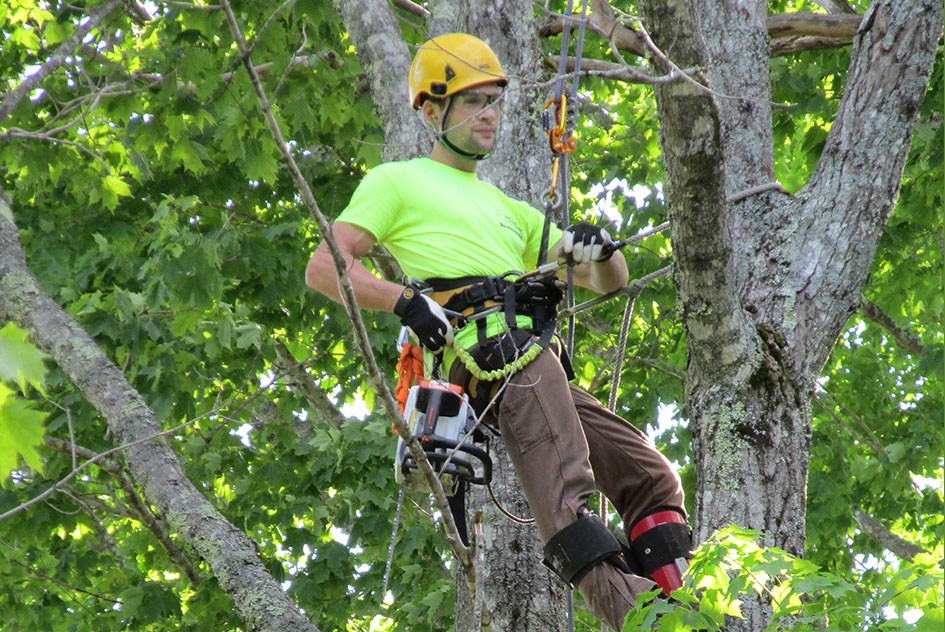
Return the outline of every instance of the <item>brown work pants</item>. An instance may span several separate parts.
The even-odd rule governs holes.
[[[683,492],[679,478],[670,464],[641,431],[608,410],[586,392],[569,383],[559,360],[552,351],[544,351],[524,369],[512,377],[502,397],[497,418],[492,411],[485,415],[484,422],[497,425],[534,516],[540,536],[545,543],[559,531],[576,521],[578,511],[586,506],[592,494],[599,490],[608,498],[628,529],[638,519],[658,508],[674,508],[683,513]],[[620,631],[625,616],[640,593],[655,589],[655,584],[649,579],[625,573],[606,562],[594,567],[577,585],[594,615],[615,630]],[[465,384],[469,374],[458,361],[451,370],[451,382]]]

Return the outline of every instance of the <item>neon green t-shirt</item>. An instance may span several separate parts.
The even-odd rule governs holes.
[[[355,225],[370,233],[392,253],[409,279],[456,278],[467,276],[494,276],[513,271],[524,272],[536,268],[544,220],[544,214],[525,202],[511,198],[476,176],[427,158],[417,158],[409,161],[385,163],[370,171],[360,184],[337,221]],[[470,325],[456,335],[457,343],[466,349],[476,343],[475,325]],[[504,327],[503,317],[495,316],[487,332],[492,336]],[[561,231],[552,224],[548,244],[553,245],[560,239]]]

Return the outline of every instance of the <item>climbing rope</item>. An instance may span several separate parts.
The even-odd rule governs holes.
[[[404,343],[401,349],[401,354],[396,369],[398,377],[398,383],[395,390],[395,397],[400,407],[401,413],[404,412],[410,388],[424,376],[423,353],[422,348],[410,343]]]
[[[500,369],[488,370],[481,369],[469,352],[458,345],[454,342],[453,347],[458,359],[463,362],[466,369],[475,377],[484,382],[497,381],[523,369],[543,351],[543,347],[537,344],[533,344],[523,353]]]
[[[566,122],[567,104],[569,97],[575,95],[577,91],[580,66],[583,50],[588,0],[584,0],[579,18],[579,26],[574,73],[570,92],[567,96],[564,89],[567,55],[569,44],[573,4],[572,0],[568,0],[565,13],[558,67],[558,76],[555,89],[555,96],[546,103],[542,116],[543,123],[549,138],[549,146],[552,152],[551,183],[545,200],[545,216],[538,258],[538,267],[544,265],[547,261],[549,233],[552,213],[558,210],[562,224],[569,219],[568,202],[569,197],[567,167],[567,156],[576,148],[576,140],[570,136]],[[573,342],[574,318],[572,313],[568,320],[567,353],[573,355]],[[574,308],[573,284],[573,274],[569,268],[567,278],[568,308]],[[570,632],[574,630],[572,591],[568,589],[568,628]],[[548,109],[553,102],[555,106],[555,125],[551,126]],[[557,188],[559,171],[565,171],[562,181],[563,193],[558,193]]]

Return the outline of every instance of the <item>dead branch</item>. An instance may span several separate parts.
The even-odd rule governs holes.
[[[681,79],[680,74],[676,72],[658,76],[650,74],[638,68],[622,63],[609,62],[595,59],[581,59],[581,70],[577,73],[582,77],[595,77],[620,81],[627,83],[654,85],[673,82]],[[573,76],[576,60],[573,56],[566,59],[564,80]],[[558,65],[556,60],[552,57],[544,57],[544,63],[550,70],[557,71]],[[686,70],[685,74],[692,74],[693,71]],[[530,88],[534,86],[523,86],[523,89]],[[556,76],[554,81],[559,80]]]
[[[446,535],[473,591],[475,586],[475,571],[470,551],[461,541],[441,483],[424,452],[400,413],[399,407],[378,368],[363,320],[358,307],[353,288],[346,272],[346,262],[332,235],[329,223],[319,208],[310,187],[300,171],[285,141],[268,99],[248,54],[248,49],[238,23],[228,0],[223,0],[222,5],[243,64],[249,75],[261,109],[269,127],[273,139],[282,154],[284,163],[292,175],[303,201],[318,225],[335,263],[343,303],[354,330],[358,346],[363,355],[370,382],[377,392],[398,432],[405,441],[422,474],[430,487],[446,531]]]
[[[417,17],[425,19],[431,19],[431,14],[428,10],[417,4],[408,0],[394,0],[393,3],[396,7],[401,9]]]

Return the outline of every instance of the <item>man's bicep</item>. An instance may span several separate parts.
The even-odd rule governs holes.
[[[335,240],[342,252],[350,254],[357,259],[364,255],[377,241],[374,235],[370,232],[358,226],[344,222],[335,222],[332,227],[332,233]]]

